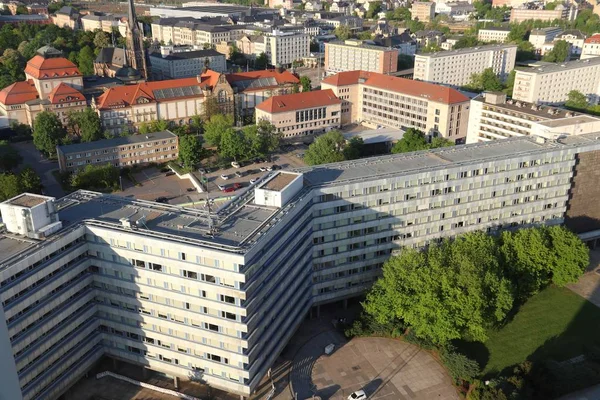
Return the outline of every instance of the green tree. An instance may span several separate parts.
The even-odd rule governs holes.
[[[20,81],[26,79],[23,71],[25,67],[25,60],[22,56],[17,50],[11,49],[5,49],[0,61],[2,64],[4,71],[9,74],[11,78],[15,81]]]
[[[26,166],[19,174],[21,188],[23,192],[34,193],[41,193],[42,189],[42,183],[41,179],[31,166]]]
[[[344,157],[347,160],[358,159],[363,155],[364,151],[364,142],[361,137],[355,136],[350,139],[346,144],[343,151]]]
[[[361,32],[356,35],[358,39],[363,40],[370,40],[372,37],[372,33],[369,30]]]
[[[293,83],[292,88],[292,93],[299,93],[300,91],[300,87],[298,83]]]
[[[402,138],[397,142],[393,145],[391,152],[394,153],[403,153],[415,151],[425,150],[429,148],[427,140],[423,132],[413,128],[407,129]]]
[[[17,167],[23,160],[21,156],[18,151],[14,148],[6,141],[0,141],[0,170],[5,172],[9,172]]]
[[[219,149],[219,153],[222,157],[229,158],[236,160],[249,153],[250,147],[243,132],[243,131],[232,128],[227,128],[222,134]]]
[[[84,46],[79,52],[77,58],[77,62],[79,69],[83,75],[93,75],[94,71],[93,64],[95,57],[94,52],[90,46]]]
[[[276,128],[267,120],[261,118],[256,125],[251,125],[244,127],[243,132],[250,148],[250,153],[251,157],[256,157],[258,156],[263,157],[273,152],[279,148],[280,140],[280,134],[276,132]]]
[[[509,74],[505,83],[505,87],[504,91],[508,96],[512,97],[514,87],[516,72],[516,70],[512,70]]]
[[[258,57],[257,56],[254,65],[255,69],[259,70],[266,69],[266,68],[268,64],[268,59],[267,55],[263,52],[261,52]]]
[[[369,2],[369,7],[366,14],[366,18],[368,19],[372,19],[376,17],[377,17],[377,15],[381,10],[382,2],[380,1],[375,1],[373,2]]]
[[[465,35],[459,39],[455,44],[452,49],[459,49],[464,48],[475,47],[483,43],[478,40],[477,36],[469,35]]]
[[[179,161],[186,169],[191,170],[198,164],[199,164],[204,155],[204,151],[199,137],[195,135],[191,134],[184,134],[179,137]]]
[[[107,32],[101,31],[99,31],[95,33],[95,35],[93,41],[94,46],[98,49],[103,48],[109,47],[111,46],[111,42],[110,37]]]
[[[29,12],[27,8],[23,5],[18,5],[16,10],[16,14],[19,15],[25,15],[29,14]]]
[[[440,136],[435,136],[437,137],[432,138],[431,142],[428,147],[429,148],[431,149],[445,147],[449,147],[454,146],[454,142]]]
[[[589,108],[589,104],[587,98],[584,94],[576,90],[573,90],[568,93],[568,98],[565,104],[566,107],[571,109],[584,111]]]
[[[165,120],[157,119],[152,121],[148,123],[146,122],[142,123],[138,129],[138,133],[143,135],[156,132],[161,132],[167,130],[169,127],[169,122]]]
[[[345,140],[340,131],[332,130],[318,137],[309,147],[304,156],[304,161],[309,165],[315,165],[338,162],[345,160],[344,152]]]
[[[482,73],[478,74],[477,73],[473,74],[471,78],[471,82],[468,86],[469,89],[480,91],[500,91],[503,89],[503,85],[499,77],[495,73],[492,68],[485,68]]]
[[[115,167],[112,164],[108,163],[104,165],[97,165],[89,164],[71,176],[71,187],[78,189],[110,190],[117,190],[119,187],[119,169]]]
[[[336,27],[333,33],[340,40],[345,40],[349,39],[352,35],[352,31],[348,25],[338,25],[340,26]]]
[[[71,130],[80,137],[82,142],[90,142],[99,140],[104,138],[101,123],[99,116],[92,108],[89,107],[81,111],[72,112],[68,114],[68,125]]]
[[[306,76],[302,76],[301,78],[300,76],[300,84],[302,88],[302,92],[310,92],[312,89],[312,84],[310,78]]]
[[[224,132],[228,129],[233,127],[234,123],[233,117],[229,115],[218,114],[211,116],[210,120],[205,123],[204,130],[204,139],[207,144],[213,146],[219,147],[221,143],[221,138]]]
[[[206,98],[203,105],[203,116],[205,120],[209,120],[214,116],[221,114],[221,110],[218,101],[214,96],[209,96],[211,97]]]
[[[37,115],[34,122],[33,137],[33,142],[36,148],[47,155],[52,157],[56,155],[56,146],[60,144],[66,137],[66,131],[58,118],[53,112],[43,111]]]
[[[0,201],[4,201],[8,199],[16,196],[23,192],[20,182],[20,178],[18,176],[11,173],[0,173]]]
[[[555,42],[552,50],[547,53],[543,56],[543,60],[549,62],[563,62],[569,59],[570,52],[570,44],[564,40],[560,40]]]

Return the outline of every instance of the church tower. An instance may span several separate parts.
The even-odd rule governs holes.
[[[133,0],[128,0],[128,27],[126,39],[126,46],[127,58],[131,66],[138,71],[143,79],[149,79],[149,70],[147,64],[144,47],[143,38],[143,25],[137,21]]]

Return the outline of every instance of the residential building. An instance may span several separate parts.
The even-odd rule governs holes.
[[[571,5],[565,6],[560,4],[553,10],[548,10],[533,8],[529,8],[528,6],[524,5],[517,8],[512,8],[510,16],[510,23],[518,23],[529,20],[534,20],[549,21],[560,20],[573,21],[577,17],[578,9],[576,5]]]
[[[562,32],[562,29],[558,27],[547,27],[545,28],[535,29],[531,30],[530,35],[528,40],[532,44],[539,54],[544,44],[553,42],[556,36]]]
[[[551,140],[567,135],[578,135],[596,132],[600,132],[600,118],[563,109],[508,99],[503,92],[495,93],[488,92],[478,96],[471,100],[468,129],[467,143],[486,142],[492,140],[504,139],[513,137],[532,136],[542,137]]]
[[[321,305],[363,295],[380,276],[382,264],[405,248],[417,248],[468,232],[485,231],[492,233],[528,226],[565,224],[593,245],[598,237],[600,214],[596,167],[600,149],[597,133],[550,141],[528,137],[342,162],[268,174],[252,188],[220,209],[218,214],[192,208],[154,203],[81,190],[59,199],[25,193],[0,204],[0,211],[8,233],[0,238],[1,345],[3,394],[11,399],[57,399],[94,366],[103,355],[182,380],[201,379],[211,386],[248,397],[256,390],[301,323],[310,313],[319,315]]]
[[[448,51],[453,49],[455,45],[459,42],[462,37],[463,36],[449,36],[451,37],[447,37],[445,41],[441,43],[440,47],[443,51],[444,50]]]
[[[323,7],[321,2],[319,1],[310,1],[310,0],[305,3],[305,10],[308,11],[320,11]]]
[[[310,54],[310,36],[304,33],[284,32],[275,29],[270,33],[264,34],[265,51],[270,65],[277,66],[287,67],[291,66],[294,61],[300,60]]]
[[[585,94],[592,104],[598,104],[600,92],[600,58],[596,57],[583,60],[572,61],[556,64],[545,64],[539,67],[526,70],[516,70],[515,81],[513,93],[513,99],[539,104],[557,105],[566,102],[570,91],[575,90]]]
[[[346,71],[362,70],[381,73],[385,74],[397,71],[399,49],[393,48],[368,45],[359,40],[347,40],[344,42],[333,42],[325,43],[325,69],[327,74],[333,74]]]
[[[258,57],[262,53],[266,53],[265,40],[263,35],[244,35],[239,39],[235,41],[237,47],[239,51],[243,54],[252,58]]]
[[[45,14],[45,15],[49,14],[47,5],[35,3],[32,3],[25,6],[29,14]]]
[[[407,55],[414,56],[416,52],[417,46],[416,42],[408,32],[405,31],[400,34],[382,37],[375,37],[373,40],[366,42],[367,44],[371,43],[375,45],[380,47],[397,49],[399,55]]]
[[[413,20],[418,20],[422,22],[428,22],[434,19],[435,15],[435,11],[436,3],[434,2],[422,2],[416,1],[412,3],[411,10],[411,16]]]
[[[352,16],[331,16],[325,15],[322,12],[317,19],[320,22],[330,26],[336,28],[343,25],[348,27],[353,30],[362,30],[363,24],[363,19],[358,17]]]
[[[375,128],[383,127],[400,129],[415,128],[430,136],[441,136],[457,143],[463,142],[467,134],[467,127],[469,108],[469,99],[458,91],[449,87],[364,71],[349,71],[325,78],[321,83],[322,89],[331,89],[342,102],[342,124],[359,123]]]
[[[57,146],[57,153],[60,172],[70,172],[82,169],[87,165],[99,165],[110,164],[116,167],[121,167],[152,163],[164,163],[178,158],[178,136],[169,131],[164,131],[141,135],[131,135],[124,137],[119,137],[91,142]]]
[[[224,55],[212,49],[207,50],[175,51],[176,47],[172,46],[163,46],[160,53],[151,53],[149,57],[153,75],[159,79],[173,79],[191,77],[201,75],[204,69],[210,69],[216,72],[226,72],[227,68]]]
[[[595,57],[600,56],[600,34],[595,34],[585,40],[583,45],[581,57],[582,60]]]
[[[92,105],[99,114],[104,130],[116,136],[125,130],[131,132],[135,132],[141,124],[150,122],[158,119],[170,121],[178,125],[190,124],[192,116],[205,115],[205,102],[209,99],[214,99],[218,105],[222,113],[234,114],[233,91],[223,74],[208,70],[198,77],[146,82],[130,85],[111,87],[100,96],[92,100]]]
[[[52,23],[52,20],[48,15],[38,14],[29,15],[25,14],[20,15],[0,15],[0,27],[7,24],[16,25],[20,24],[35,25],[46,25]]]
[[[419,52],[422,48],[435,45],[441,46],[441,44],[447,40],[443,32],[435,30],[422,30],[416,32],[412,35],[416,42],[417,46],[417,52]]]
[[[555,42],[560,40],[565,41],[571,45],[571,56],[577,57],[581,56],[583,47],[586,37],[580,30],[575,29],[573,30],[566,30],[557,35],[554,40]]]
[[[237,117],[242,118],[254,115],[254,110],[256,106],[272,96],[279,95],[283,95],[293,93],[294,87],[299,86],[300,81],[298,77],[286,70],[279,68],[270,70],[260,70],[248,72],[231,73],[226,75],[227,82],[230,84],[233,90],[235,99],[235,112]]]
[[[80,28],[80,15],[78,11],[73,8],[69,6],[63,6],[54,14],[50,16],[53,24],[58,26],[62,28],[69,28],[75,30]]]
[[[484,42],[493,42],[504,43],[507,39],[510,32],[510,28],[495,27],[490,28],[483,28],[478,31],[478,40]]]
[[[177,7],[151,7],[150,12],[150,16],[164,18],[195,18],[193,19],[220,17],[234,19],[238,19],[245,16],[254,16],[278,14],[280,10],[272,8],[264,8],[243,6],[224,3],[204,3],[200,5]]]
[[[121,21],[126,22],[127,18],[125,16],[121,16],[110,14],[106,14],[94,12],[90,12],[80,18],[81,26],[84,31],[91,31],[91,32],[99,30],[112,34],[113,28],[118,28]]]
[[[312,135],[318,135],[333,129],[341,127],[341,113],[342,101],[336,97],[331,89],[316,91],[273,96],[256,106],[256,121],[266,120],[275,126],[276,130],[284,138]]]
[[[448,16],[451,19],[455,21],[463,21],[468,20],[475,10],[475,8],[470,2],[464,1],[449,1],[443,2],[439,1],[435,3],[435,13]]]
[[[189,17],[185,18],[163,18],[151,24],[152,32],[152,36],[154,40],[169,45],[187,45],[204,46],[205,44],[214,45],[223,42],[230,42],[241,38],[245,33],[246,26],[242,25],[229,25],[224,22],[216,22],[221,25],[216,25],[214,20],[198,20]]]
[[[331,3],[330,11],[333,12],[341,13],[347,15],[351,15],[354,9],[354,3],[350,2],[342,1],[333,1],[335,2]]]
[[[506,6],[510,8],[514,8],[522,6],[524,4],[529,2],[529,0],[493,0],[492,3],[492,7],[501,7],[506,5]]]
[[[81,91],[83,87],[83,77],[76,65],[64,57],[61,52],[49,46],[44,46],[37,51],[35,56],[28,61],[24,71],[26,80],[14,83],[0,91],[0,113],[8,118],[9,122],[16,122],[32,126],[37,114],[42,111],[55,111],[64,124],[67,114],[71,111],[78,111],[85,107],[86,101]]]
[[[414,79],[458,87],[463,86],[471,82],[473,74],[480,73],[488,68],[492,68],[495,74],[503,81],[507,78],[509,73],[514,69],[516,57],[517,45],[499,44],[492,44],[473,48],[469,48],[426,54],[419,54],[415,55]]]

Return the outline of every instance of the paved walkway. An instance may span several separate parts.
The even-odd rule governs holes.
[[[316,387],[318,396],[325,400],[345,400],[349,394],[360,389],[364,390],[370,400],[380,399],[393,400],[459,400],[460,398],[446,370],[428,353],[411,344],[398,340],[382,338],[356,338],[338,349],[330,356],[321,356],[316,362],[312,371],[312,381]]]

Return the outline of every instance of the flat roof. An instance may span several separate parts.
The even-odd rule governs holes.
[[[596,66],[596,65],[600,64],[600,57],[594,57],[583,60],[579,60],[569,61],[561,63],[546,63],[542,66],[526,70],[518,69],[517,72],[520,72],[539,75],[561,71],[583,68]]]
[[[478,96],[472,99],[475,101],[481,102],[489,106],[508,110],[537,117],[540,120],[562,120],[567,118],[584,116],[582,114],[561,108],[543,105],[539,105],[518,100],[513,100],[509,99],[504,103],[496,104],[485,101],[482,96]],[[592,119],[599,119],[591,116],[586,116]]]
[[[293,181],[300,175],[283,172],[279,172],[274,178],[267,181],[264,185],[260,186],[261,189],[273,191],[281,191]]]
[[[149,141],[169,139],[175,138],[178,136],[169,131],[162,131],[160,132],[156,132],[145,135],[140,134],[136,135],[131,135],[124,137],[119,137],[111,139],[107,139],[91,142],[87,142],[69,145],[57,146],[64,154],[70,154],[84,151],[115,147],[124,145],[149,142]]]
[[[12,205],[24,207],[33,207],[37,205],[41,204],[49,200],[53,199],[52,197],[42,196],[33,194],[25,193],[7,200],[4,202]]]
[[[17,256],[29,249],[35,247],[38,242],[31,240],[27,238],[18,237],[15,235],[10,235],[0,235],[0,265],[7,260]]]
[[[338,41],[325,42],[325,46],[330,45],[345,46],[343,47],[358,48],[380,51],[399,51],[397,49],[390,47],[374,45],[372,44],[359,43],[358,39],[355,44]],[[349,41],[354,41],[353,39]]]
[[[517,45],[509,44],[491,44],[487,45],[483,45],[475,47],[465,48],[454,50],[445,51],[441,51],[433,53],[423,54],[417,54],[416,56],[432,58],[437,58],[448,57],[463,54],[473,53],[512,48],[517,48]]]
[[[220,53],[213,49],[209,49],[205,50],[201,50],[183,51],[174,52],[164,57],[162,55],[160,52],[155,52],[150,54],[150,57],[154,57],[160,59],[169,60],[178,60],[199,58],[214,57],[225,57],[225,54]]]
[[[583,115],[576,115],[572,117],[567,117],[565,118],[540,122],[540,126],[541,125],[554,128],[559,127],[566,126],[570,126],[578,124],[590,123],[595,122],[600,122],[600,118],[588,115],[581,114]]]
[[[405,131],[401,129],[391,128],[386,128],[382,129],[373,129],[360,131],[348,132],[342,134],[348,140],[354,137],[358,137],[362,138],[365,144],[371,144],[388,142],[392,142],[400,140],[404,136]]]

